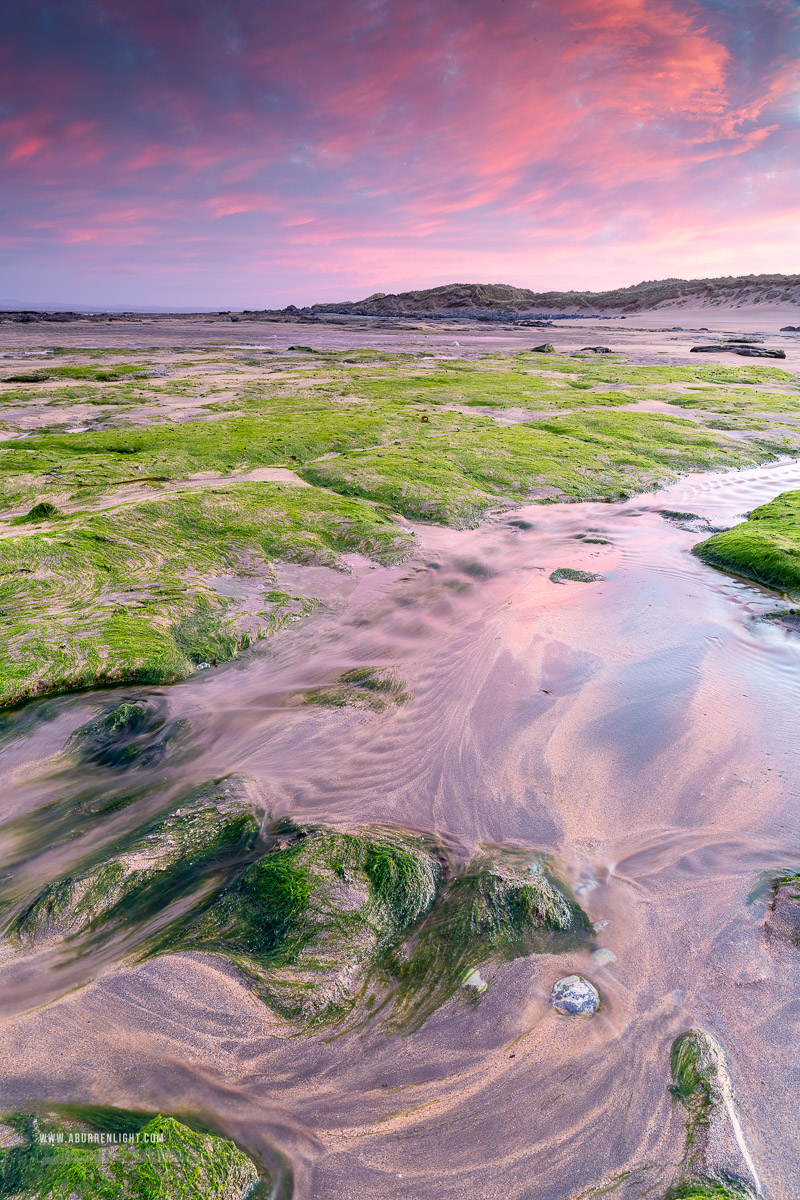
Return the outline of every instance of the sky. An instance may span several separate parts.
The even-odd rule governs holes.
[[[0,302],[95,306],[268,307],[347,299],[450,282],[505,282],[536,289],[606,289],[650,279],[800,271],[800,5],[794,0],[269,0],[27,0],[5,8],[0,59]]]

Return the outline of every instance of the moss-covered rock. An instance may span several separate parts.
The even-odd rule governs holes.
[[[670,1061],[672,1080],[671,1091],[686,1109],[686,1145],[683,1164],[683,1177],[678,1186],[667,1194],[666,1200],[753,1200],[754,1194],[746,1180],[755,1175],[752,1166],[746,1159],[734,1109],[733,1089],[722,1047],[709,1033],[695,1029],[689,1029],[677,1037],[672,1044]]]
[[[704,1178],[684,1182],[669,1190],[662,1200],[755,1200],[754,1193],[748,1188],[732,1181],[718,1180],[711,1178]]]
[[[373,667],[359,667],[344,672],[334,685],[309,689],[303,695],[303,703],[323,706],[368,708],[374,711],[382,711],[392,704],[403,704],[410,698],[403,681],[392,669]]]
[[[191,675],[198,664],[223,662],[313,608],[313,600],[275,590],[274,560],[336,567],[342,554],[356,551],[383,563],[397,562],[409,553],[414,538],[386,510],[309,488],[269,483],[248,483],[191,494],[169,496],[108,511],[72,515],[47,533],[34,527],[24,535],[0,539],[0,705],[31,696],[118,681],[166,682]],[[242,601],[215,589],[222,577],[235,578],[247,594]]]
[[[168,723],[166,719],[167,707],[162,700],[138,699],[123,702],[105,711],[78,729],[71,737],[68,746],[71,751],[86,761],[120,770],[132,767],[151,766],[160,761],[171,745],[184,739],[188,733],[188,722],[181,720]]]
[[[307,1022],[340,1015],[350,1008],[386,955],[434,903],[441,876],[441,863],[421,838],[379,831],[340,832],[318,827],[292,827],[272,851],[248,867],[206,914],[184,931],[176,946],[213,951],[234,960],[257,993],[277,1012],[290,1019]]]
[[[568,581],[581,582],[585,583],[602,581],[604,577],[600,574],[588,572],[583,570],[569,567],[558,568],[551,573],[549,577],[550,581],[556,584],[562,584]]]
[[[136,1114],[121,1114],[118,1120],[96,1121],[48,1114],[40,1117],[16,1115],[5,1119],[17,1135],[11,1148],[0,1150],[0,1197],[12,1200],[200,1200],[242,1200],[268,1194],[254,1162],[232,1142],[207,1132],[195,1130],[172,1118],[163,1116],[136,1119]]]
[[[773,878],[769,907],[766,920],[767,933],[771,937],[775,937],[794,946],[800,946],[800,871],[785,871]]]
[[[19,946],[28,948],[101,928],[103,933],[120,924],[144,920],[166,908],[172,900],[195,891],[204,877],[225,864],[237,861],[253,846],[261,821],[248,780],[233,776],[196,791],[168,813],[123,839],[112,851],[104,851],[80,869],[52,883],[12,920],[8,932]]]
[[[416,1026],[451,996],[479,965],[512,959],[534,953],[560,952],[591,936],[592,927],[585,913],[543,862],[527,867],[516,858],[494,851],[472,862],[465,870],[453,874],[446,882],[435,906],[401,956],[391,963],[397,980],[397,1021]]]
[[[790,491],[781,494],[774,500],[755,509],[746,521],[728,530],[718,533],[695,547],[693,552],[705,562],[716,567],[753,580],[795,597],[800,597],[800,491]]]

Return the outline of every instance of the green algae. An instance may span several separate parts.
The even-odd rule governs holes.
[[[308,481],[347,495],[359,495],[385,504],[411,518],[439,522],[462,528],[477,525],[494,506],[536,498],[538,490],[556,488],[569,500],[620,499],[677,478],[681,472],[716,467],[754,465],[774,456],[774,449],[741,445],[679,419],[650,414],[598,412],[557,416],[525,425],[499,428],[485,421],[442,413],[438,424],[402,444],[349,453],[304,466],[299,472]]]
[[[17,1133],[17,1145],[0,1151],[0,1196],[15,1200],[199,1200],[239,1200],[265,1193],[255,1163],[232,1142],[205,1131],[195,1130],[174,1119],[160,1115],[143,1120],[134,1114],[121,1114],[117,1121],[93,1120],[89,1110],[83,1110],[82,1119],[32,1115],[6,1118]]]
[[[47,501],[43,501],[35,505],[25,514],[12,520],[11,525],[21,524],[38,523],[44,521],[51,521],[56,519],[62,515],[59,509],[53,504]]]
[[[374,711],[383,711],[392,704],[403,704],[410,698],[403,681],[389,668],[361,667],[349,670],[340,675],[337,683],[330,686],[308,689],[303,695],[303,703],[332,707],[345,707],[368,708]]]
[[[565,567],[563,568],[558,568],[551,573],[549,577],[550,581],[557,584],[562,584],[568,581],[572,581],[588,583],[593,582],[602,581],[604,577],[600,574],[592,573],[575,568]],[[585,538],[587,542],[596,540]]]
[[[752,1191],[745,1186],[731,1181],[709,1178],[684,1181],[664,1194],[663,1200],[755,1200]]]
[[[0,542],[0,619],[7,643],[0,657],[0,705],[48,692],[122,680],[165,682],[183,677],[201,665],[222,663],[313,606],[303,597],[283,596],[267,585],[263,603],[236,603],[212,587],[215,574],[269,574],[272,559],[335,565],[340,554],[355,549],[383,562],[399,561],[413,545],[412,534],[393,523],[392,513],[461,528],[474,526],[495,509],[535,499],[616,500],[673,480],[684,471],[755,465],[792,446],[755,437],[734,441],[721,429],[619,408],[645,397],[682,401],[669,386],[686,382],[723,405],[754,405],[792,408],[798,401],[794,377],[775,367],[666,367],[526,352],[444,362],[427,356],[356,350],[269,359],[270,377],[261,379],[224,351],[180,363],[185,377],[158,382],[142,378],[147,362],[47,368],[83,386],[56,390],[21,388],[16,394],[52,401],[165,405],[179,395],[211,396],[220,389],[191,371],[215,362],[232,372],[233,398],[211,403],[204,420],[170,421],[165,413],[145,426],[121,425],[122,409],[109,415],[112,427],[76,433],[52,431],[0,444],[0,505],[41,515],[14,517],[15,535],[30,531],[27,550],[10,537]],[[195,492],[112,511],[68,515],[62,501],[107,505],[119,484],[158,485],[181,480]],[[291,465],[315,487],[289,493],[250,484],[210,487],[208,478],[277,464]],[[478,408],[532,408],[554,415],[519,426],[500,426]],[[322,489],[369,502],[344,510]],[[117,372],[115,386],[103,393],[97,372]],[[36,530],[37,520],[56,521],[58,530]],[[785,391],[753,391],[754,384]]]
[[[221,954],[235,963],[253,990],[281,1017],[306,1024],[340,1018],[351,1010],[386,954],[434,903],[440,876],[440,864],[421,839],[402,834],[376,831],[343,833],[318,827],[289,827],[285,841],[246,869],[211,908],[179,935],[169,934],[168,945],[174,949],[195,949]]]
[[[410,534],[400,529],[386,510],[291,485],[253,483],[172,496],[103,512],[80,514],[59,523],[57,530],[0,540],[0,624],[4,635],[0,655],[0,703],[11,703],[29,696],[116,680],[168,681],[189,675],[197,663],[226,661],[255,640],[309,611],[313,602],[274,590],[272,560],[336,566],[342,553],[357,551],[383,563],[404,558],[413,542]],[[253,600],[241,606],[213,589],[214,579],[224,574],[252,580]]]
[[[781,493],[776,499],[753,510],[746,521],[730,529],[716,534],[693,548],[693,553],[710,565],[756,581],[793,597],[800,597],[800,490]]]
[[[19,947],[28,948],[101,929],[105,937],[114,926],[145,921],[162,911],[174,900],[195,892],[206,877],[225,866],[239,861],[253,848],[261,821],[245,782],[234,777],[205,787],[185,798],[179,806],[118,841],[115,847],[103,849],[69,875],[50,884],[9,922],[6,932]]]

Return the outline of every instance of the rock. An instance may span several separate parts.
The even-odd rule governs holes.
[[[251,780],[243,776],[232,776],[197,790],[184,800],[181,806],[122,839],[105,856],[48,885],[13,921],[10,928],[12,940],[25,949],[55,942],[96,928],[102,923],[104,928],[151,917],[178,896],[194,893],[200,881],[226,857],[236,861],[253,846],[260,825],[259,797]]]
[[[604,966],[616,961],[616,956],[609,948],[601,947],[593,951],[591,956],[593,961],[600,966]]]
[[[786,359],[785,351],[765,348],[759,346],[736,344],[711,344],[692,347],[690,352],[695,353],[728,352],[750,357],[761,357],[779,359]]]
[[[47,381],[51,375],[45,371],[31,371],[29,372],[18,372],[8,376],[3,377],[2,382],[9,383],[31,383]]]
[[[612,353],[611,348],[604,346],[589,346],[581,348],[581,352],[590,351],[599,354],[608,354]]]
[[[580,975],[571,975],[558,980],[553,987],[551,995],[551,1004],[556,1011],[564,1015],[594,1015],[599,1009],[601,1002],[599,993],[592,983]]]
[[[792,326],[793,325],[788,325],[780,328],[780,332],[796,332],[800,330],[800,327]]]
[[[480,994],[484,992],[488,986],[487,982],[481,976],[479,970],[475,969],[471,969],[466,975],[461,983],[463,987],[474,989]]]
[[[555,353],[554,346],[549,343],[544,343],[531,348],[532,352],[543,353]]]
[[[795,947],[800,946],[800,871],[789,871],[774,878],[772,885],[772,893],[765,923],[766,933],[769,940],[776,939]]]
[[[214,951],[233,959],[255,993],[278,1014],[292,1021],[311,1022],[343,1016],[353,1005],[381,961],[433,905],[441,880],[441,863],[419,837],[365,830],[346,834],[330,828],[289,826],[270,852],[249,866],[219,901],[175,942],[175,948]]]
[[[583,583],[602,581],[604,577],[600,574],[596,574],[577,569],[567,567],[554,570],[549,577],[550,581],[556,584],[562,584],[568,581],[585,582]]]
[[[0,1185],[5,1195],[13,1194],[16,1200],[40,1200],[44,1197],[68,1197],[72,1200],[97,1200],[102,1197],[174,1200],[191,1195],[209,1200],[240,1200],[268,1193],[254,1162],[231,1141],[208,1132],[199,1132],[172,1118],[158,1115],[150,1119],[112,1109],[73,1109],[67,1115],[58,1111],[52,1114],[15,1114],[6,1119],[19,1131],[17,1139],[1,1152]],[[118,1141],[109,1139],[109,1130],[118,1135]]]
[[[697,1189],[677,1192],[681,1196],[715,1197],[747,1200],[752,1196],[751,1183],[757,1195],[761,1192],[760,1182],[746,1144],[737,1113],[732,1084],[722,1048],[711,1035],[702,1030],[690,1029],[676,1037],[671,1049],[672,1092],[686,1108],[686,1145],[683,1167]],[[702,1191],[702,1185],[714,1180],[726,1180],[731,1191]]]
[[[443,871],[443,849],[409,832],[365,828],[347,833],[324,827],[287,826],[283,838],[273,835],[273,850],[247,868],[211,909],[201,915],[173,942],[172,949],[206,950],[233,959],[251,990],[281,1017],[305,1025],[342,1020],[360,1002],[371,982],[392,988],[392,1010],[386,1017],[396,1027],[415,1028],[463,986],[482,994],[481,965],[539,952],[554,953],[584,942],[591,932],[587,916],[541,863],[525,871],[515,857],[499,853],[458,870],[449,865]]]

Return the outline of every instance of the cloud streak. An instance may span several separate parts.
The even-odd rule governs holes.
[[[467,278],[500,279],[537,288],[613,286],[646,277],[796,269],[800,224],[797,220],[800,30],[794,0],[731,5],[722,0],[492,0],[302,0],[291,7],[268,0],[135,0],[113,7],[91,0],[36,0],[13,13],[0,58],[0,159],[4,181],[0,211],[9,267],[3,291],[23,298],[69,293],[78,303],[197,303],[264,306]]]

